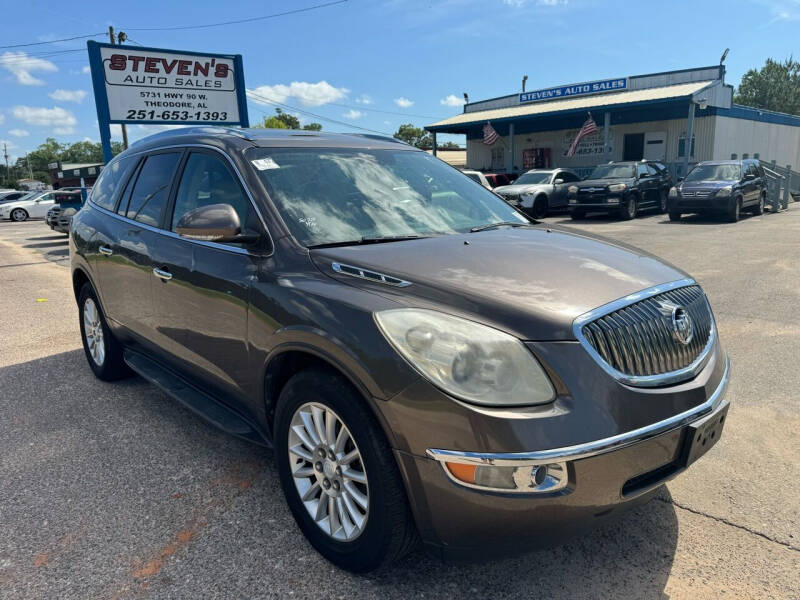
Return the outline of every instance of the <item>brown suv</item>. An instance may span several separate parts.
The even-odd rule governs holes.
[[[444,555],[479,558],[557,542],[650,499],[660,485],[685,469],[719,439],[728,406],[723,399],[729,368],[705,293],[687,274],[641,251],[565,229],[535,224],[489,191],[431,155],[388,139],[354,135],[201,127],[165,132],[137,143],[105,167],[86,204],[73,218],[70,240],[72,274],[88,365],[100,379],[113,380],[136,371],[221,429],[273,449],[284,492],[299,527],[318,551],[342,568],[363,572],[391,562],[421,543]]]

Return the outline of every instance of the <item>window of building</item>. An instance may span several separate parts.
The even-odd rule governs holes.
[[[91,194],[91,201],[98,205],[109,210],[113,210],[117,190],[121,183],[135,164],[137,159],[134,157],[125,157],[114,162],[109,169],[105,169],[101,174],[93,186]]]
[[[140,170],[133,187],[125,214],[129,218],[155,227],[159,225],[161,211],[167,200],[174,172],[181,155],[177,152],[149,155]]]
[[[678,157],[681,158],[685,157],[686,147],[686,138],[685,134],[679,138],[678,145]],[[691,151],[690,156],[691,158],[695,157],[695,137],[693,134],[691,144]]]
[[[495,170],[504,168],[505,164],[504,153],[504,148],[496,144],[491,150],[491,168]]]
[[[232,206],[238,215],[243,230],[248,225],[251,207],[249,200],[227,166],[217,157],[211,154],[195,152],[190,155],[181,178],[176,198],[171,225],[171,229],[175,231],[177,225],[181,218],[188,212],[201,207],[216,204],[228,204]]]

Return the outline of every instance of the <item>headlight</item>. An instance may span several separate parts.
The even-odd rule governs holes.
[[[668,196],[673,198],[676,197],[677,197],[678,193],[677,188],[673,186],[674,187],[671,187],[669,191]]]
[[[727,186],[718,190],[717,194],[715,195],[718,197],[727,197],[731,195],[732,190],[732,186]]]
[[[464,319],[425,309],[393,309],[374,314],[379,327],[393,347],[430,381],[448,393],[468,402],[488,406],[515,406],[547,403],[554,399],[555,392],[547,376],[532,353],[517,338],[492,328]]]
[[[610,192],[620,192],[624,191],[627,187],[625,183],[620,183],[618,184],[612,184],[608,186],[609,193]]]
[[[577,194],[578,191],[578,187],[573,185],[568,187],[568,193],[571,194]]]

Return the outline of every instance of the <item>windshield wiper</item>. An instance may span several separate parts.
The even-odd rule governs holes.
[[[527,223],[507,221],[503,221],[501,222],[497,222],[471,228],[469,232],[477,232],[487,230],[493,228],[502,226],[517,227],[523,227],[531,225],[531,223]]]
[[[426,238],[431,236],[427,235],[418,235],[413,235],[381,236],[373,237],[365,236],[358,240],[349,240],[324,243],[308,246],[308,248],[313,249],[337,247],[356,245],[361,245],[391,242]]]

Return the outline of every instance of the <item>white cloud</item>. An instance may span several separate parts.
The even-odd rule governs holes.
[[[395,99],[394,101],[396,105],[402,108],[408,108],[410,107],[415,103],[411,100],[406,98],[401,96],[401,97]]]
[[[57,101],[67,101],[80,103],[87,96],[87,92],[83,90],[73,90],[58,89],[48,94],[49,97]]]
[[[313,83],[295,81],[288,85],[282,84],[272,85],[263,85],[247,91],[248,95],[252,101],[261,104],[268,104],[272,102],[282,103],[291,98],[298,100],[304,106],[316,107],[342,99],[350,92],[345,87],[337,88],[324,81]]]
[[[389,126],[391,126],[391,122],[389,120],[385,120],[384,122],[383,120],[384,125]]]
[[[363,94],[356,98],[356,103],[367,105],[369,105],[373,103],[372,97],[366,94]]]
[[[464,99],[456,96],[457,95],[450,94],[445,98],[440,100],[440,104],[442,105],[454,107],[461,106],[464,104]]]
[[[30,135],[28,131],[23,129],[11,129],[10,131],[9,129],[9,134],[16,137],[25,137]]]
[[[351,109],[348,112],[343,114],[344,119],[345,118],[354,120],[364,116],[365,113],[362,112],[357,110]]]
[[[0,124],[2,124],[5,120],[5,115],[1,113],[0,114]]]
[[[91,72],[90,66],[88,65],[86,65],[82,67],[81,72],[83,74],[90,74]]]
[[[12,114],[18,119],[30,125],[49,127],[55,127],[59,129],[56,133],[64,133],[68,129],[72,129],[77,124],[77,120],[71,112],[60,107],[47,108],[43,107],[15,106],[12,110]]]
[[[10,140],[4,139],[0,139],[0,146],[1,146],[5,145],[8,150],[10,150],[16,147],[17,147],[15,143]]]
[[[57,66],[51,62],[43,59],[30,56],[23,52],[5,52],[0,57],[0,67],[4,68],[15,76],[18,83],[22,85],[43,85],[44,81],[33,76],[32,72],[54,72],[58,70]]]
[[[75,133],[75,127],[66,126],[64,127],[57,127],[53,129],[53,133],[59,135],[69,135]]]

